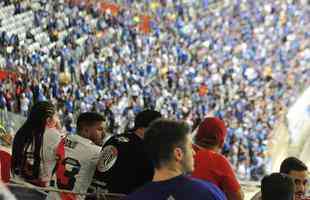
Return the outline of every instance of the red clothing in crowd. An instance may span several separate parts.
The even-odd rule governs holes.
[[[205,149],[197,146],[193,146],[196,153],[195,158],[195,169],[192,175],[193,177],[209,181],[213,183],[223,190],[226,187],[226,192],[237,192],[241,189],[240,185],[238,181],[228,160],[222,155],[211,150]],[[228,191],[227,190],[228,187]]]
[[[8,153],[2,150],[0,150],[0,180],[5,183],[8,182],[9,182],[10,178],[11,160],[11,155]]]

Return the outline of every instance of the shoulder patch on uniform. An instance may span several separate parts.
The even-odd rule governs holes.
[[[175,198],[171,195],[166,199],[169,200],[175,200]]]
[[[115,138],[120,142],[122,143],[126,143],[130,141],[131,140],[127,137],[122,136],[120,137]]]
[[[98,163],[98,171],[101,172],[106,172],[112,168],[116,161],[118,157],[118,152],[117,148],[112,145],[109,145],[103,148],[101,153],[101,157]]]

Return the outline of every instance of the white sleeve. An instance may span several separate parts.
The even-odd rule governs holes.
[[[1,197],[6,200],[16,200],[15,196],[0,182],[0,197]]]
[[[51,179],[52,172],[56,164],[56,149],[62,138],[61,134],[60,133],[57,129],[46,129],[46,131],[44,133],[42,151],[43,156],[42,159],[42,165],[41,165],[43,169],[42,170],[41,178],[45,181],[49,182],[50,177]]]
[[[46,151],[51,152],[51,151],[55,153],[55,151],[58,145],[62,138],[61,133],[56,129],[46,129],[45,133],[44,134],[43,143],[43,147],[44,153],[46,149]]]
[[[98,162],[101,156],[101,147],[96,145],[93,145],[93,147],[92,152],[93,150],[92,155],[91,161],[97,165]]]

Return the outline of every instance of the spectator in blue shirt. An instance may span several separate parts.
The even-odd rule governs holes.
[[[214,185],[208,182],[188,177],[186,174],[193,171],[194,167],[193,160],[193,154],[192,143],[189,126],[184,122],[179,122],[165,119],[161,119],[152,123],[151,125],[145,134],[145,147],[150,159],[151,159],[155,168],[155,173],[152,182],[148,183],[142,188],[125,198],[125,200],[137,200],[141,199],[156,200],[189,200],[187,199],[196,200],[194,199],[201,200],[201,199],[208,200],[225,200],[226,198],[224,194]]]

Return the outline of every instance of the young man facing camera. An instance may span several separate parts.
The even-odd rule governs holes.
[[[305,195],[308,182],[308,169],[306,165],[300,160],[295,157],[289,157],[282,161],[282,162],[280,166],[280,172],[281,174],[285,174],[292,178],[294,182],[295,190],[295,200],[301,200],[308,199],[310,198],[305,196]],[[262,196],[261,192],[258,192],[253,198],[252,196],[252,200],[261,200]]]
[[[297,200],[306,198],[305,197],[305,195],[308,182],[308,169],[306,165],[300,160],[294,157],[287,157],[281,164],[280,169],[280,173],[286,174],[291,177],[294,181],[295,185],[295,199]]]
[[[155,174],[152,182],[148,183],[143,187],[134,193],[126,197],[125,200],[146,200],[144,199],[153,200],[186,200],[190,199],[193,200],[197,199],[212,200],[222,200],[226,199],[224,194],[215,186],[211,183],[186,176],[186,174],[192,172],[194,168],[192,141],[189,126],[184,122],[179,122],[162,119],[156,121],[150,125],[145,134],[145,147],[147,152],[155,167]]]

